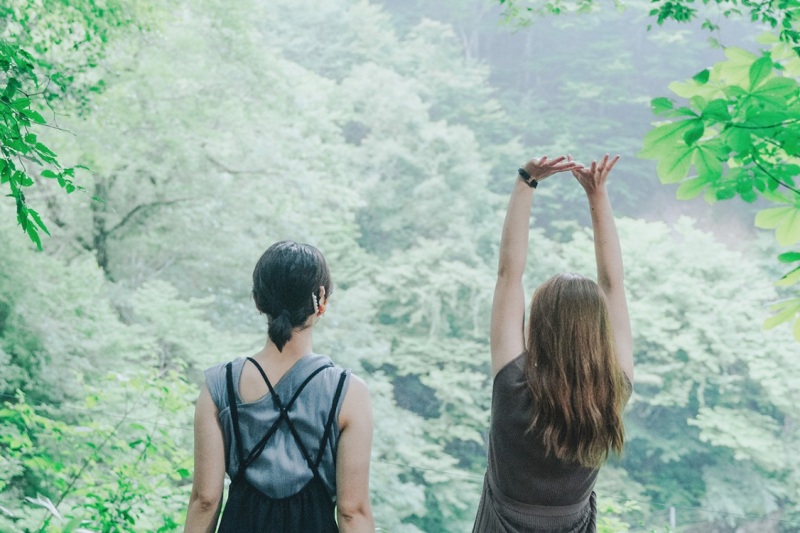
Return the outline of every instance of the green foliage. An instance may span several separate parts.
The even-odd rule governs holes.
[[[48,123],[36,108],[33,100],[40,96],[44,88],[37,76],[33,57],[20,47],[0,39],[0,120],[0,185],[6,186],[15,202],[18,225],[41,250],[40,230],[49,236],[49,231],[38,212],[26,202],[25,190],[35,184],[35,174],[28,170],[26,164],[45,168],[38,174],[44,178],[55,179],[68,194],[80,188],[73,183],[75,168],[62,168],[55,153],[38,140],[37,132]]]
[[[696,20],[701,14],[705,17],[702,23],[702,28],[710,31],[719,30],[719,16],[727,18],[739,18],[764,24],[777,31],[780,40],[793,46],[800,56],[800,32],[797,27],[797,21],[800,14],[800,3],[795,0],[761,2],[750,0],[703,0],[699,3],[692,0],[652,0],[648,15],[654,18],[657,25],[661,26],[669,22],[686,23]],[[586,13],[599,10],[599,3],[593,0],[552,0],[543,3],[530,0],[495,0],[503,7],[506,20],[515,25],[523,25],[530,24],[532,17],[570,13]],[[617,10],[622,10],[627,6],[625,0],[615,0],[614,5]],[[717,17],[713,17],[708,13],[709,9],[700,7],[701,6],[712,6]]]
[[[755,226],[775,230],[776,241],[783,246],[796,245],[800,240],[800,190],[794,182],[800,169],[800,151],[796,145],[800,134],[800,60],[786,43],[773,42],[771,50],[760,57],[737,48],[725,49],[727,58],[686,82],[674,83],[669,88],[686,103],[679,107],[671,99],[659,98],[652,100],[653,113],[670,121],[657,126],[646,135],[640,157],[658,159],[658,175],[662,183],[678,183],[677,198],[687,200],[702,195],[710,202],[738,197],[751,204],[760,198],[778,205],[760,210],[755,217]],[[764,323],[769,329],[785,321],[794,321],[795,336],[800,342],[800,297],[793,297],[772,306],[773,316]],[[796,268],[785,274],[778,284],[785,287],[795,284],[800,278]],[[792,263],[797,259],[792,252],[781,254],[781,261]]]
[[[85,188],[75,184],[75,173],[82,165],[64,167],[56,153],[42,141],[48,137],[48,130],[61,130],[55,119],[56,111],[62,114],[71,109],[78,111],[87,107],[92,95],[102,90],[103,83],[93,72],[103,58],[106,46],[113,33],[127,26],[144,27],[126,2],[114,0],[102,3],[65,0],[13,0],[0,6],[0,119],[0,186],[7,188],[15,203],[17,223],[41,251],[42,247],[40,232],[50,233],[39,212],[30,206],[26,193],[42,179],[53,179],[68,194]]]
[[[193,389],[174,373],[166,374],[149,373],[136,376],[110,375],[88,388],[85,406],[73,408],[62,406],[66,413],[61,413],[45,406],[32,407],[20,392],[15,401],[5,401],[0,412],[0,459],[6,467],[0,483],[0,500],[4,512],[0,519],[0,528],[29,531],[71,531],[77,528],[104,531],[176,531],[188,495],[173,488],[189,476],[189,443],[185,441],[185,428],[190,427],[189,393]],[[66,414],[68,422],[57,420]]]

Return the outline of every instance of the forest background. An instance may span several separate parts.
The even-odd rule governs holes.
[[[649,3],[632,1],[621,10],[591,5],[525,21],[516,11],[507,26],[501,4],[471,0],[431,2],[337,0],[143,1],[12,0],[0,7],[4,123],[2,184],[11,194],[0,205],[0,531],[172,531],[181,529],[192,477],[192,412],[204,367],[259,350],[267,330],[249,298],[251,270],[265,247],[286,237],[320,246],[332,268],[336,291],[315,342],[316,349],[362,376],[371,388],[376,422],[371,485],[377,527],[388,532],[470,531],[482,485],[491,387],[488,354],[488,318],[505,203],[519,164],[532,155],[570,153],[584,163],[607,152],[622,154],[610,188],[621,234],[636,348],[636,390],[626,413],[627,445],[624,455],[603,468],[597,484],[601,531],[668,531],[672,507],[677,532],[800,531],[800,458],[797,454],[800,384],[800,349],[792,336],[793,300],[776,254],[791,264],[795,219],[758,215],[782,198],[753,196],[708,177],[721,168],[703,158],[727,116],[705,112],[713,97],[690,100],[695,117],[674,109],[663,97],[690,99],[720,77],[757,85],[800,78],[790,43],[761,36],[771,25],[728,18],[716,28],[653,22]],[[595,275],[587,205],[572,177],[560,175],[536,190],[527,290],[562,269]],[[786,149],[784,116],[777,126],[756,122],[757,131]],[[681,198],[714,189],[708,200],[679,201],[659,180],[681,184]],[[652,124],[677,117],[695,121],[668,131]],[[768,70],[753,69],[767,48],[774,59]],[[775,86],[791,111],[798,93]],[[785,187],[763,186],[770,191],[796,202]],[[719,154],[727,171],[748,166],[730,161]],[[778,178],[793,187],[791,166]],[[777,234],[755,230],[754,217]],[[12,131],[13,120],[26,121],[21,134]],[[712,203],[736,195],[748,201]]]

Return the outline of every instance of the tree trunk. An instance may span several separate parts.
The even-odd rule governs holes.
[[[110,281],[114,281],[109,265],[108,250],[107,251],[109,233],[106,207],[105,203],[98,201],[93,201],[91,204],[93,237],[93,246],[98,266],[102,269],[106,278]],[[95,197],[104,199],[108,197],[106,183],[102,180],[98,180],[95,185],[94,192]]]

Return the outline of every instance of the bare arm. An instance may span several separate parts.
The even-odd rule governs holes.
[[[225,471],[224,444],[222,432],[217,415],[217,409],[207,388],[204,386],[196,403],[194,435],[194,462],[195,468],[193,484],[184,532],[189,533],[213,532],[216,530],[223,490]]]
[[[515,184],[509,203],[502,233],[499,254],[498,274],[493,299],[491,319],[491,355],[493,376],[523,351],[525,343],[524,332],[525,299],[522,281],[528,250],[530,214],[534,190],[519,178]],[[574,162],[564,162],[565,156],[549,161],[544,157],[538,160],[533,158],[522,167],[538,182],[555,173],[580,167]]]
[[[368,389],[362,380],[352,375],[339,416],[340,434],[337,451],[336,471],[337,487],[337,515],[339,528],[342,533],[372,533],[375,529],[369,494],[369,472],[373,427],[372,414]]]
[[[618,160],[619,156],[610,161],[608,154],[598,163],[593,161],[591,167],[572,172],[586,191],[591,214],[599,285],[605,294],[614,333],[617,356],[620,367],[632,383],[634,375],[632,332],[624,287],[624,274],[620,243],[612,210],[606,187],[608,174]]]

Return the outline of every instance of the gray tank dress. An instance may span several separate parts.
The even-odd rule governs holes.
[[[484,481],[484,486],[474,526],[473,533],[594,533],[596,529],[596,508],[594,488],[598,470],[563,461],[545,453],[540,433],[527,431],[531,421],[532,399],[525,376],[524,353],[502,368],[495,377],[493,386],[490,430],[488,448],[488,466]]]

